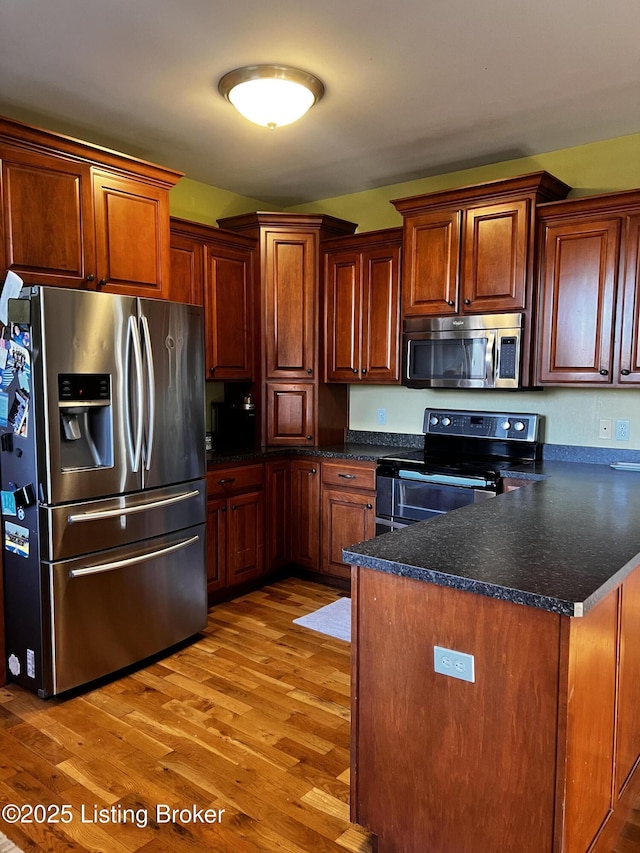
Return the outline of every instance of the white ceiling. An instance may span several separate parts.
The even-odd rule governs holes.
[[[270,3],[249,0],[0,0],[0,113],[185,171],[187,177],[282,207],[468,167],[534,154],[640,131],[640,5],[637,0],[446,0],[274,0]],[[236,66],[264,63],[290,64],[312,72],[325,81],[326,97],[298,123],[272,132],[246,122],[217,92],[217,79]]]

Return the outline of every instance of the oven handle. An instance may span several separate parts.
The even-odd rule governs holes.
[[[465,487],[485,487],[491,484],[486,478],[476,477],[467,477],[458,475],[430,474],[404,469],[398,470],[398,479],[413,480],[421,482],[428,482],[443,485],[449,485]]]

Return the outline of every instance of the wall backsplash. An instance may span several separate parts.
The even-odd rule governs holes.
[[[350,390],[350,430],[359,430],[416,434],[421,432],[424,409],[428,407],[496,411],[532,412],[545,415],[543,441],[550,444],[588,446],[629,450],[640,448],[640,389],[623,389],[546,388],[542,391],[526,392],[506,392],[459,390],[419,390],[396,386],[361,386],[351,385]],[[630,420],[630,441],[602,440],[598,438],[599,422],[602,418],[619,419]],[[378,424],[378,409],[385,409],[386,425]]]

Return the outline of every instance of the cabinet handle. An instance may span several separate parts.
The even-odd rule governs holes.
[[[625,376],[631,375],[630,374],[630,370],[625,368],[621,370],[621,374]]]
[[[103,278],[99,280],[98,285],[99,287],[103,287],[107,284],[107,280],[104,278]]]
[[[348,474],[342,473],[338,473],[339,478],[350,479],[356,479],[357,475]]]
[[[86,277],[86,281],[88,282],[92,282],[96,279],[95,278],[94,274],[88,274]]]
[[[367,503],[366,505],[366,509],[371,510],[373,507],[374,506],[370,503]]]
[[[217,481],[219,485],[223,485],[230,484],[234,482],[235,482],[235,478],[222,478]]]
[[[603,376],[607,376],[608,374],[608,370],[606,369],[602,369],[598,372]]]
[[[465,300],[464,298],[464,304],[466,305],[470,305],[472,301],[470,299],[466,298]]]
[[[311,368],[307,368],[306,371],[307,374],[312,375],[313,371],[313,369]]]

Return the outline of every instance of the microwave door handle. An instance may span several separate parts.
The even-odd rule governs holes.
[[[148,412],[147,435],[147,444],[145,450],[145,468],[148,472],[150,468],[154,441],[155,429],[155,410],[156,406],[155,387],[155,375],[150,333],[148,319],[144,314],[141,319],[145,351],[147,372],[147,392]]]
[[[143,409],[142,388],[143,384],[142,363],[142,356],[139,335],[136,318],[131,314],[128,325],[128,338],[126,352],[126,361],[125,415],[127,427],[127,440],[129,451],[132,471],[137,472],[140,466],[142,449],[143,427]],[[131,412],[130,410],[132,393],[129,365],[130,354],[131,350],[134,356],[135,378],[135,398],[136,412],[135,439],[132,434]]]
[[[497,359],[498,354],[496,351],[497,342],[495,332],[491,330],[487,330],[486,334],[487,342],[485,357],[485,375],[488,380],[490,380],[492,386],[494,385],[496,377],[498,360]]]

